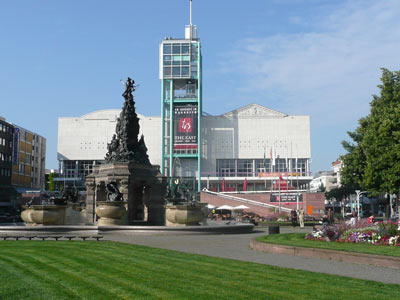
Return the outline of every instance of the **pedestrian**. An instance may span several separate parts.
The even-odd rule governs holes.
[[[328,211],[327,215],[328,221],[328,225],[333,224],[334,222],[334,216],[333,212],[331,208],[329,208]]]
[[[299,219],[300,227],[303,228],[304,228],[304,211],[303,207],[301,207],[299,213]]]
[[[292,227],[295,228],[297,223],[297,213],[295,209],[293,208],[290,215],[291,215],[291,219]]]

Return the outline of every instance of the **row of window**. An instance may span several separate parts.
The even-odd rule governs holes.
[[[12,160],[12,156],[11,155],[7,155],[3,153],[0,153],[0,161],[9,162],[13,161]]]
[[[0,168],[0,176],[5,176],[10,177],[11,175],[11,171],[10,169],[6,169]]]
[[[12,134],[13,130],[13,128],[8,126],[4,124],[0,124],[0,131],[5,132]]]
[[[221,177],[256,177],[260,175],[260,173],[285,172],[293,173],[293,175],[300,175],[302,176],[307,175],[307,159],[302,158],[296,159],[290,158],[286,159],[276,158],[275,160],[267,159],[217,159],[217,175]]]
[[[0,146],[6,146],[4,147],[12,148],[12,141],[5,139],[0,137]]]
[[[175,43],[171,44],[163,44],[163,53],[165,54],[186,55],[190,53],[190,44],[188,43]]]
[[[164,77],[189,77],[189,66],[176,66],[172,67],[168,66],[165,66],[164,69]],[[193,76],[194,78],[197,74],[197,72],[193,74]]]
[[[99,164],[102,162],[100,161],[64,161],[63,166],[63,176],[67,177],[68,178],[74,178],[78,177],[81,178],[86,176],[92,173],[93,171],[94,166]]]

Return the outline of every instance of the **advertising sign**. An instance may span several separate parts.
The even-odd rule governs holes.
[[[298,194],[292,193],[294,194],[271,194],[270,202],[274,202],[277,203],[279,202],[284,203],[282,202],[291,203],[296,203],[298,198],[299,203],[300,202],[302,202],[302,194]]]
[[[174,106],[174,149],[197,149],[198,137],[198,107],[192,105],[188,106]]]

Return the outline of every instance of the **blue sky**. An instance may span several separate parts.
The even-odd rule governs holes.
[[[400,70],[400,0],[353,0],[347,1],[329,0],[252,0],[248,2],[227,0],[193,0],[193,23],[197,25],[203,53],[204,111],[217,115],[251,103],[257,103],[285,113],[311,116],[312,171],[329,170],[331,164],[343,151],[340,142],[347,137],[346,131],[354,130],[359,118],[368,114],[372,94],[377,93],[381,67]],[[160,83],[158,77],[158,45],[164,37],[183,37],[185,25],[189,23],[189,0],[151,1],[40,1],[21,1],[1,1],[0,18],[0,115],[9,121],[43,135],[47,140],[47,168],[57,168],[57,117],[80,116],[96,110],[122,107],[122,88],[119,80],[131,76],[140,85],[135,95],[137,111],[144,115],[160,115]]]

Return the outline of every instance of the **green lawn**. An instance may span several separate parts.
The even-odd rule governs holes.
[[[177,252],[113,242],[49,241],[0,241],[0,299],[47,299],[175,299],[299,299],[337,299],[338,295],[343,299],[398,299],[400,292],[400,285],[386,284],[336,276],[274,267],[258,264]]]
[[[286,234],[276,234],[264,236],[257,238],[258,241],[268,243],[286,245],[314,248],[336,250],[346,251],[389,256],[393,256],[400,257],[400,247],[396,246],[374,245],[359,243],[349,243],[329,242],[310,240],[305,240],[305,233],[290,233]]]

